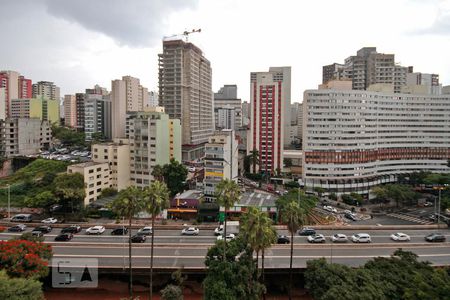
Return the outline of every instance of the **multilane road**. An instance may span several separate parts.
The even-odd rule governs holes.
[[[411,242],[395,242],[390,239],[390,235],[397,231],[391,230],[353,230],[349,228],[337,230],[318,230],[317,232],[325,235],[327,239],[326,244],[311,244],[307,243],[306,237],[296,235],[294,239],[294,268],[305,268],[307,260],[325,257],[327,260],[352,266],[358,266],[377,256],[390,256],[396,249],[400,248],[416,253],[420,259],[429,261],[435,265],[450,265],[450,243],[429,243],[424,241],[424,236],[432,232],[442,232],[450,241],[450,233],[449,229],[441,230],[400,230],[411,237]],[[61,230],[56,228],[50,233],[45,235],[45,241],[53,246],[55,258],[99,258],[99,268],[122,268],[128,266],[128,236],[110,236],[111,229],[107,229],[104,234],[97,236],[85,234],[85,230],[75,235],[70,242],[54,242],[54,238]],[[172,269],[182,267],[189,269],[203,269],[205,256],[209,247],[213,245],[216,239],[213,230],[200,230],[199,236],[181,236],[181,230],[156,230],[155,235],[155,267]],[[265,254],[265,267],[281,269],[289,266],[290,245],[273,245]],[[150,257],[150,238],[145,243],[133,245],[133,268],[148,268]],[[372,244],[354,244],[350,241],[343,244],[330,243],[329,237],[336,233],[344,233],[349,237],[353,234],[363,232],[370,234],[372,238]],[[0,239],[8,239],[20,235],[20,233],[0,233]],[[279,230],[279,234],[290,235],[286,230]],[[138,230],[132,230],[133,234]]]

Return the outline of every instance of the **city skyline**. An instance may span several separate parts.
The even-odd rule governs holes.
[[[41,1],[4,2],[0,20],[4,30],[4,41],[8,46],[0,50],[2,69],[16,70],[34,81],[51,81],[61,87],[61,95],[74,94],[96,84],[109,87],[112,79],[127,74],[141,79],[143,85],[155,91],[158,83],[157,54],[162,50],[162,37],[201,27],[202,32],[191,35],[189,40],[202,49],[211,62],[213,75],[213,92],[225,84],[238,84],[238,97],[245,101],[249,98],[248,78],[251,71],[263,71],[274,65],[292,67],[292,102],[301,102],[304,89],[315,89],[321,81],[321,66],[334,62],[339,62],[357,49],[367,46],[375,46],[382,53],[395,53],[397,61],[403,65],[413,65],[418,72],[440,74],[440,80],[444,86],[450,82],[450,63],[441,60],[450,47],[446,32],[450,9],[450,1],[397,1],[393,3],[382,1],[370,6],[370,15],[366,14],[369,2],[351,1],[344,4],[325,1],[318,3],[298,3],[284,0],[281,6],[267,1],[258,2],[258,15],[253,14],[256,2],[225,1],[210,3],[206,1],[160,2],[134,1],[133,5],[123,5],[119,2],[101,2],[90,3],[86,1],[66,2],[48,0]],[[136,9],[143,15],[134,16]],[[258,27],[248,26],[257,23]],[[266,42],[269,35],[271,42]]]

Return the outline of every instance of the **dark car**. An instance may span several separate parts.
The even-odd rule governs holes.
[[[316,233],[315,229],[311,228],[303,228],[298,234],[301,236],[308,236],[316,234]]]
[[[70,233],[74,234],[79,232],[81,231],[81,227],[78,225],[71,225],[71,226],[63,228],[61,231],[61,233]]]
[[[353,221],[357,221],[357,219],[354,214],[350,213],[345,213],[344,216],[346,218]]]
[[[43,237],[43,232],[38,230],[33,230],[31,233],[32,236],[37,237]]]
[[[277,244],[288,244],[290,243],[290,239],[287,236],[283,235],[279,235],[277,240]]]
[[[116,229],[112,230],[111,235],[126,235],[128,233],[128,229],[125,227],[120,227],[118,228],[114,228]]]
[[[23,224],[20,224],[13,226],[9,228],[8,229],[9,232],[21,232],[25,230],[26,228],[27,227]]]
[[[39,226],[33,229],[33,231],[39,231],[43,233],[44,234],[48,233],[52,231],[52,228],[50,226],[46,226],[42,225],[44,226]]]
[[[144,235],[135,235],[131,237],[131,242],[134,243],[144,243],[146,239],[146,236]]]
[[[443,234],[439,233],[431,233],[425,237],[425,240],[429,242],[444,242],[446,241],[446,237]]]
[[[55,241],[68,241],[72,239],[73,238],[73,234],[71,233],[63,233],[55,237]]]

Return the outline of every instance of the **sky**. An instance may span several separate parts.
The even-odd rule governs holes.
[[[0,27],[2,31],[0,46],[0,69],[17,71],[34,82],[43,80],[55,82],[61,89],[61,95],[81,92],[98,84],[110,90],[112,80],[128,75],[140,78],[141,84],[152,90],[158,90],[158,55],[162,50],[162,38],[194,29],[201,29],[201,33],[190,34],[189,41],[203,49],[205,57],[211,61],[213,72],[213,92],[225,84],[238,84],[238,97],[248,102],[250,72],[267,71],[270,66],[292,66],[291,102],[301,102],[304,89],[316,89],[322,78],[322,66],[335,62],[343,63],[345,58],[356,53],[361,47],[374,46],[381,53],[393,53],[398,63],[405,66],[414,66],[415,71],[426,73],[438,73],[443,86],[450,84],[450,0],[314,0],[126,0],[0,0]]]

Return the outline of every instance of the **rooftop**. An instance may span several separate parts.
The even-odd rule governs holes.
[[[179,200],[186,199],[199,199],[203,196],[203,192],[198,190],[189,190],[184,192],[178,196],[175,196],[175,199],[181,199]]]
[[[276,206],[275,202],[278,197],[275,195],[267,193],[253,192],[247,192],[243,194],[242,193],[241,199],[240,197],[239,203],[236,204],[236,206],[245,206],[266,207],[274,207]]]
[[[106,163],[102,163],[90,161],[89,162],[85,162],[77,164],[71,165],[70,164],[69,168],[72,167],[76,167],[83,168],[99,165],[108,164]]]

